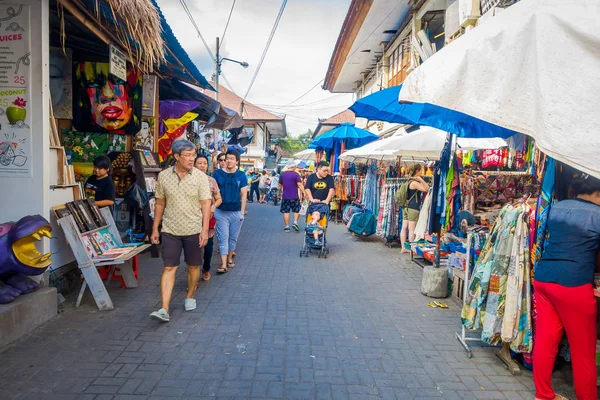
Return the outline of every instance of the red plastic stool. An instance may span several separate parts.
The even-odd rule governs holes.
[[[110,272],[112,265],[106,265],[108,266],[99,267],[98,270],[100,276],[102,280],[107,280]],[[115,266],[115,268],[112,278],[111,276],[111,281],[116,280],[121,282],[121,287],[125,287],[124,281],[120,273],[120,268]],[[137,255],[132,258],[132,267],[134,274],[135,278],[138,279],[138,257]]]

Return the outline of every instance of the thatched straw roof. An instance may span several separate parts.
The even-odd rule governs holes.
[[[151,0],[58,0],[59,6],[63,7],[80,20],[85,20],[84,24],[105,41],[121,47],[126,53],[128,57],[138,69],[145,73],[154,72],[156,67],[165,62],[165,45],[162,34],[161,18],[157,9]],[[65,13],[61,13],[63,19]]]
[[[117,25],[115,30],[122,46],[126,49],[130,58],[136,62],[141,70],[145,72],[149,72],[153,71],[155,65],[159,65],[165,60],[164,51],[164,45],[160,18],[156,8],[149,0],[102,0],[107,2],[113,14],[113,20],[122,22],[122,25]],[[100,0],[96,0],[96,17],[101,20],[101,15],[99,7]],[[139,51],[134,51],[134,47],[131,42],[132,39],[140,48]]]

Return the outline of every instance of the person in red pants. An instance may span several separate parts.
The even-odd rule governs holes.
[[[537,310],[536,331],[534,345],[534,380],[536,388],[536,399],[543,400],[565,399],[555,393],[551,383],[553,369],[558,348],[564,332],[566,332],[570,348],[573,367],[575,392],[579,400],[597,400],[596,373],[596,347],[597,331],[596,326],[597,306],[593,291],[593,285],[597,254],[600,247],[600,181],[583,173],[572,181],[572,187],[575,198],[558,202],[550,210],[547,226],[548,239],[542,257],[535,270],[535,279],[534,286]]]

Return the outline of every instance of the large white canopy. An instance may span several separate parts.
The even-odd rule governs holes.
[[[435,128],[422,126],[417,131],[401,136],[396,136],[389,139],[386,143],[380,142],[374,142],[380,144],[376,151],[385,151],[392,154],[393,156],[400,157],[404,160],[439,160],[442,151],[447,139],[447,133]],[[458,138],[457,145],[464,150],[494,149],[508,145],[503,139],[496,138],[488,139],[470,139]]]
[[[600,178],[600,31],[598,23],[600,16],[600,0],[523,0],[488,20],[445,47],[412,72],[404,82],[400,94],[400,100],[421,103],[428,103],[458,111],[480,119],[533,137],[541,150],[556,159]]]

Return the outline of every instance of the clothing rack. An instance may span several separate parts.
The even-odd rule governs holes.
[[[471,252],[473,243],[473,234],[476,232],[469,232],[467,235],[467,250],[465,262],[464,280],[463,289],[462,309],[466,305],[467,295],[469,290],[471,275],[471,262],[472,256]],[[509,371],[513,375],[520,375],[521,371],[519,365],[512,358],[509,344],[503,342],[501,348],[494,353],[504,363]],[[479,329],[477,337],[467,335],[467,330],[461,320],[461,329],[460,333],[456,332],[455,336],[465,349],[468,358],[472,358],[472,351],[467,342],[477,341],[481,341],[481,334]],[[475,266],[473,266],[473,273],[475,270]]]
[[[471,249],[472,243],[472,233],[467,233],[467,244],[466,246],[467,250],[466,255],[464,276],[462,305],[465,306],[467,297],[470,280]],[[480,341],[480,337],[467,336],[467,331],[464,325],[461,320],[461,331],[459,335],[458,331],[455,335],[456,337],[465,349],[468,358],[472,358],[472,351],[470,347],[467,342],[472,341]]]
[[[470,171],[470,174],[477,175],[475,174],[488,175],[508,175],[521,176],[532,175],[531,172],[527,171],[491,171],[481,170],[477,170],[475,171]]]

